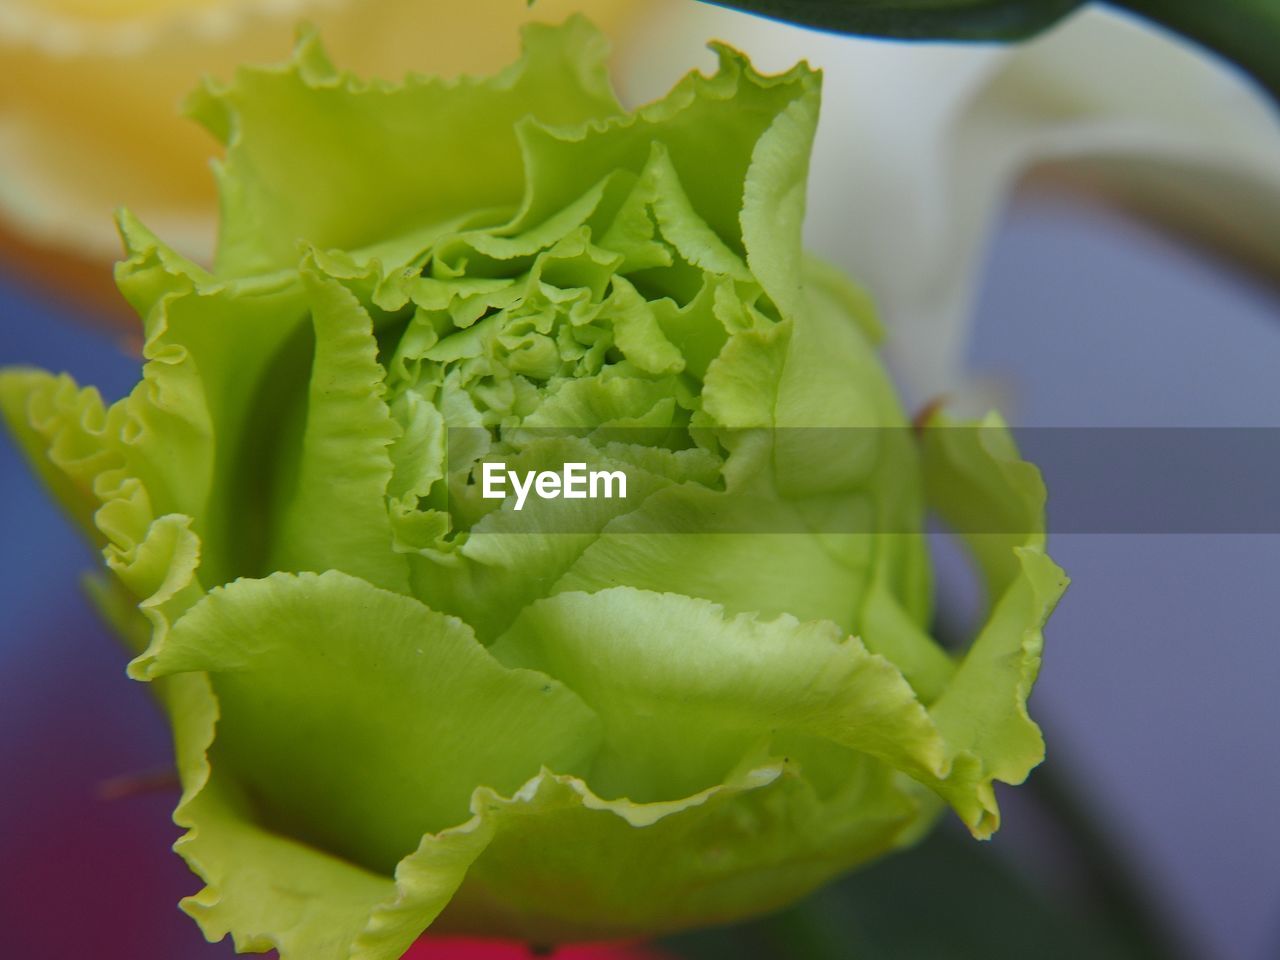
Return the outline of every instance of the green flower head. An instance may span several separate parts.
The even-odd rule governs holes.
[[[65,376],[11,369],[0,380],[4,416],[53,492],[103,549],[108,571],[93,587],[98,603],[135,651],[129,674],[152,685],[171,717],[182,784],[179,851],[207,886],[183,904],[211,939],[231,933],[241,951],[279,950],[284,960],[391,960],[428,928],[553,942],[653,934],[738,918],[787,903],[844,870],[918,837],[948,803],[978,837],[998,826],[992,781],[1021,782],[1044,750],[1024,705],[1039,665],[1042,625],[1066,581],[1043,551],[1043,487],[995,420],[984,431],[925,430],[914,440],[874,350],[878,332],[865,295],[800,249],[807,166],[818,111],[820,78],[804,66],[767,78],[723,46],[714,76],[689,75],[661,102],[626,113],[608,88],[601,37],[579,19],[527,30],[523,60],[492,79],[365,84],[333,69],[309,35],[285,67],[241,70],[230,85],[197,92],[189,110],[221,140],[222,233],[212,272],[182,258],[124,213],[119,288],[144,320],[146,365],[136,390],[110,407]],[[989,618],[965,653],[948,653],[929,636],[931,577],[920,522],[928,506],[970,529],[1014,515],[1022,532],[975,534],[970,545],[988,584]],[[488,463],[518,474],[568,464],[625,479],[625,497],[488,496]],[[815,459],[809,429],[861,431],[862,441]],[[751,527],[763,503],[786,523]],[[874,515],[877,529],[832,519]]]

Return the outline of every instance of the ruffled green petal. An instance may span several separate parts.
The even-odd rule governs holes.
[[[276,527],[269,532],[272,551],[268,569],[283,571],[341,570],[388,590],[408,592],[408,563],[391,549],[391,525],[386,499],[393,469],[389,446],[401,433],[383,399],[385,370],[378,364],[372,321],[355,297],[340,284],[308,268],[304,274],[315,344],[299,448],[278,454]]]
[[[955,424],[937,416],[922,433],[926,483],[931,502],[945,519],[959,530],[983,569],[990,605],[990,616],[931,710],[939,727],[970,766],[973,788],[958,794],[942,788],[976,836],[989,836],[999,826],[999,814],[991,784],[993,780],[1020,784],[1045,755],[1042,734],[1027,712],[1027,699],[1039,671],[1043,646],[1042,628],[1070,581],[1043,551],[1045,491],[1037,469],[1019,458],[1012,439],[999,418],[993,415],[980,423]]]
[[[804,530],[807,518],[791,506],[771,498],[719,491],[699,485],[682,485],[656,491],[630,512],[611,521],[602,536],[590,542],[549,592],[594,591],[621,584],[658,592],[675,591],[717,603],[731,613],[756,612],[768,618],[789,613],[802,620],[828,620],[851,632],[855,630],[861,591],[872,556],[873,538],[865,534],[830,534],[819,536]]]
[[[284,956],[321,960],[392,960],[403,952],[449,900],[467,865],[401,865],[396,875],[414,888],[409,894],[390,880],[393,865],[416,849],[423,834],[464,822],[476,783],[512,793],[544,763],[567,771],[581,768],[599,741],[595,718],[579,699],[554,680],[530,671],[503,668],[477,643],[465,625],[347,575],[331,572],[321,575],[280,575],[216,589],[182,618],[145,666],[173,715],[185,794],[175,818],[190,831],[177,847],[208,887],[184,904],[212,939],[232,931],[241,950],[281,949]]]
[[[79,389],[69,376],[19,369],[0,371],[0,411],[22,448],[55,495],[103,550],[104,558],[129,600],[146,617],[156,638],[163,637],[171,623],[203,594],[196,573],[201,561],[201,546],[190,517],[171,513],[156,519],[148,490],[125,466],[131,455],[130,444],[135,438],[124,402],[107,409],[94,388]],[[136,637],[129,643],[137,654],[147,645],[146,639]]]
[[[650,161],[654,141],[661,142],[692,209],[730,249],[745,254],[740,214],[743,207],[743,191],[756,146],[778,115],[799,98],[817,99],[817,75],[802,66],[777,77],[761,77],[740,53],[716,44],[720,69],[711,77],[690,73],[666,97],[631,114],[575,128],[552,129],[545,123],[526,123],[520,130],[529,187],[515,225],[521,228],[541,222],[566,206],[581,192],[581,183],[594,183],[621,168],[639,174]],[[705,162],[709,155],[717,158],[714,164]]]
[[[809,159],[817,125],[820,90],[816,75],[802,69],[798,74],[803,92],[774,117],[769,127],[755,144],[744,185],[740,218],[747,263],[782,315],[787,318],[800,317],[806,306],[802,275],[803,251],[801,236],[805,207]]]
[[[282,957],[312,960],[397,960],[445,905],[465,870],[465,864],[447,879],[415,886],[412,913],[391,924],[380,919],[407,901],[392,878],[361,867],[263,825],[260,809],[226,764],[208,762],[220,710],[207,674],[193,673],[154,678],[150,686],[169,715],[173,730],[177,768],[183,785],[183,796],[173,816],[176,823],[187,830],[174,847],[208,885],[179,904],[194,919],[211,942],[231,935],[239,952],[280,951]],[[132,648],[144,646],[153,629],[118,581],[100,577],[90,583],[91,593],[101,612]],[[430,868],[437,874],[449,865],[437,863]]]
[[[106,544],[92,519],[102,502],[96,488],[102,474],[122,468],[124,461],[107,420],[107,410],[96,387],[79,388],[70,376],[23,368],[10,368],[0,371],[0,414],[23,452],[47,488],[63,508],[100,547]]]
[[[174,847],[206,884],[202,891],[183,900],[181,907],[197,921],[208,940],[215,941],[231,934],[239,952],[262,952],[277,948],[283,957],[313,960],[348,960],[355,957],[351,947],[379,904],[395,896],[393,880],[261,825],[256,801],[215,758],[212,767],[206,757],[218,723],[219,705],[206,675],[188,674],[156,680],[157,691],[170,713],[184,792],[174,820],[188,831]],[[412,942],[413,936],[401,940],[398,949],[370,955],[370,960],[396,960]]]
[[[432,931],[507,936],[536,944],[649,936],[771,910],[810,891],[843,870],[846,863],[866,860],[906,841],[914,825],[928,821],[934,809],[928,798],[853,755],[843,757],[841,777],[824,789],[817,787],[799,755],[745,766],[707,790],[671,802],[649,803],[604,799],[579,779],[545,772],[507,799],[481,789],[473,800],[474,819],[463,827],[425,840],[418,854],[428,864],[441,854],[456,856],[467,840],[483,845],[458,892]],[[527,883],[529,876],[549,878],[547,883]]]
[[[589,780],[602,795],[660,801],[685,796],[723,781],[751,753],[768,748],[774,735],[797,732],[874,756],[916,776],[945,777],[947,770],[946,747],[899,670],[829,623],[783,616],[770,621],[744,614],[730,617],[716,604],[683,596],[620,587],[591,594],[563,593],[531,605],[491,649],[502,662],[545,672],[564,681],[600,715],[605,729],[604,745]]]
[[[553,125],[575,124],[619,112],[605,72],[606,45],[597,31],[579,17],[558,30],[537,24],[526,27],[524,59],[491,79],[441,80],[412,75],[399,84],[365,83],[332,68],[314,35],[303,35],[292,62],[277,69],[241,69],[226,88],[210,83],[189,101],[188,111],[227,146],[226,159],[216,168],[221,198],[221,222],[216,271],[221,277],[263,274],[295,266],[299,239],[321,249],[363,250],[391,266],[402,265],[453,225],[489,211],[497,224],[520,203],[523,188],[522,155],[514,128],[528,117]]]
[[[955,422],[939,412],[929,422],[923,433],[924,480],[928,503],[958,532],[980,565],[990,591],[988,599],[992,604],[1022,568],[1014,554],[1015,547],[1044,548],[1046,491],[1038,468],[1019,458],[1013,438],[999,415],[992,412],[983,421]]]
[[[707,474],[707,461],[695,451],[663,457],[650,451],[643,457],[623,444],[599,448],[582,438],[546,436],[509,460],[510,469],[524,471],[571,462],[584,462],[588,469],[626,469],[628,484],[628,498],[540,501],[516,512],[510,499],[481,518],[454,549],[439,544],[410,555],[413,592],[430,606],[463,618],[486,643],[498,636],[527,604],[548,593],[615,518],[641,506],[658,491],[682,481]]]
[[[594,719],[578,698],[544,675],[502,668],[476,641],[467,625],[435,613],[413,599],[388,592],[332,570],[320,575],[276,574],[264,580],[243,580],[213,591],[178,622],[145,670],[147,678],[199,671],[208,672],[221,711],[213,761],[228,765],[255,798],[268,821],[289,826],[291,836],[384,871],[415,847],[422,833],[458,822],[477,783],[513,791],[544,763],[576,771],[595,747]]]
[[[156,514],[179,513],[191,517],[205,548],[201,575],[211,585],[265,572],[268,512],[289,399],[306,383],[307,345],[304,338],[308,307],[297,275],[223,283],[173,253],[127,213],[120,217],[129,257],[117,267],[117,283],[143,317],[145,336],[143,382],[119,404],[126,472],[144,486]]]

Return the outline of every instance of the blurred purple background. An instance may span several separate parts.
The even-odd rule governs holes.
[[[1280,653],[1275,596],[1280,567],[1280,536],[1058,536],[1052,551],[1075,581],[1051,625],[1045,666],[1032,708],[1045,727],[1052,762],[1098,812],[1109,840],[1132,865],[1160,911],[1195,955],[1224,960],[1269,960],[1280,955]],[[41,493],[5,436],[0,439],[0,530],[5,531],[0,590],[0,957],[27,960],[179,960],[230,956],[228,945],[208,946],[174,903],[199,885],[168,847],[178,833],[167,817],[177,794],[167,787],[104,800],[100,786],[113,778],[151,775],[168,764],[168,732],[143,688],[123,677],[124,657],[84,600],[77,580],[97,561]],[[1011,382],[1017,402],[1011,419],[1023,425],[1280,425],[1280,298],[1122,219],[1050,197],[1022,201],[1009,217],[992,250],[971,356],[973,369]],[[16,276],[0,274],[0,363],[30,363],[69,371],[114,399],[133,384],[137,364],[103,335],[73,324],[64,309],[33,294]],[[1014,806],[997,848],[1023,859],[1040,855],[1033,823]]]
[[[5,533],[0,573],[0,843],[0,957],[28,960],[115,960],[174,960],[233,956],[229,946],[211,947],[176,906],[177,898],[196,891],[200,885],[168,847],[179,836],[169,817],[178,793],[172,788],[148,789],[115,799],[105,799],[115,778],[136,776],[145,779],[171,767],[167,726],[144,688],[124,677],[124,652],[100,623],[80,587],[81,575],[95,568],[99,558],[42,493],[6,433],[0,440],[0,527]],[[137,377],[138,364],[104,334],[74,323],[64,308],[36,296],[13,275],[0,275],[0,364],[25,363],[70,372],[83,382],[96,383],[108,399],[125,394]]]
[[[1045,727],[1051,763],[1065,764],[1173,928],[1187,937],[1190,955],[1223,960],[1272,960],[1280,955],[1280,622],[1275,601],[1280,570],[1280,536],[1074,535],[1051,539],[1052,554],[1074,580],[1050,626],[1044,669],[1031,706]],[[1132,222],[1049,195],[1018,204],[992,249],[969,360],[973,370],[1013,381],[1016,423],[1037,426],[1280,426],[1280,296]]]

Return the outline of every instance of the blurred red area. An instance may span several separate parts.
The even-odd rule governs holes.
[[[499,941],[424,938],[405,956],[404,960],[527,960],[534,955],[526,945]],[[639,945],[602,944],[564,947],[553,952],[554,960],[670,960],[670,955]]]

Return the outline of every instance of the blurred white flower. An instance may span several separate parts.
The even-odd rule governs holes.
[[[624,89],[644,100],[693,62],[696,47],[713,36],[745,49],[763,69],[782,69],[801,57],[825,69],[824,104],[810,185],[808,240],[814,250],[843,266],[871,289],[886,321],[890,361],[915,401],[961,387],[975,295],[989,235],[1012,191],[1028,170],[1047,163],[1104,187],[1110,195],[1193,229],[1280,274],[1280,119],[1270,101],[1238,72],[1169,34],[1119,14],[1088,9],[1032,42],[1012,47],[896,43],[823,34],[701,4],[669,5],[631,45],[631,66]]]

